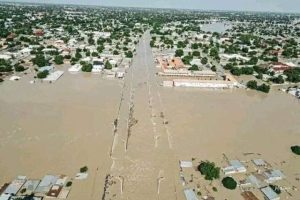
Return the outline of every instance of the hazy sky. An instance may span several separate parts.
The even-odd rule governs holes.
[[[295,12],[300,13],[300,0],[7,0],[5,1],[18,2],[27,2],[50,3],[55,3],[76,4],[93,5],[116,6],[142,7],[149,7],[174,8],[187,8],[209,10],[239,10],[262,11],[268,11],[291,12]],[[0,0],[1,2],[6,0]]]

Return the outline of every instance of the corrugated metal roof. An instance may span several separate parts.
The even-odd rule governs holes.
[[[198,199],[196,195],[192,189],[185,189],[184,192],[185,196],[187,200],[198,200]]]
[[[261,189],[261,190],[264,195],[270,200],[275,200],[279,199],[279,196],[268,186]]]

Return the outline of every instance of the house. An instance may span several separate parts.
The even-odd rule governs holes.
[[[34,30],[34,35],[37,36],[44,36],[44,34],[45,34],[43,29],[38,29]]]
[[[16,195],[21,188],[25,183],[26,181],[26,177],[24,176],[18,176],[17,178],[10,183],[3,193],[5,194]]]
[[[275,62],[271,64],[270,63],[269,68],[276,73],[282,73],[287,70],[292,68],[292,66],[281,62]]]
[[[93,65],[92,72],[94,73],[98,73],[103,72],[101,71],[105,68],[104,67],[103,59],[98,59],[94,58],[93,61]]]
[[[24,190],[26,192],[24,192],[20,195],[29,195],[33,193],[39,184],[40,182],[40,180],[27,180],[25,184],[24,184],[20,190],[20,191]]]
[[[0,54],[0,59],[7,60],[13,59],[12,58],[12,56],[4,54]]]
[[[4,194],[0,195],[0,200],[10,200],[11,198],[11,194]]]
[[[226,60],[235,59],[239,60],[248,61],[250,60],[250,58],[242,56],[238,54],[222,54],[220,55],[221,59]]]
[[[248,176],[245,180],[240,182],[241,187],[246,188],[261,188],[267,185],[266,184],[264,181],[264,176],[260,174],[251,174],[253,175]]]
[[[116,74],[117,78],[123,79],[122,78],[124,77],[125,73],[126,72],[117,72],[117,76]]]
[[[52,175],[45,175],[38,186],[35,191],[35,193],[39,193],[43,195],[44,194],[48,193],[51,188],[56,182],[58,180],[58,176]]]
[[[76,73],[80,71],[82,67],[80,64],[76,64],[72,66],[67,70],[71,73]]]
[[[266,177],[265,181],[268,183],[273,183],[273,182],[281,180],[285,178],[285,175],[279,170],[269,170],[265,172],[264,173],[265,177]]]
[[[240,161],[236,160],[232,160],[230,161],[229,162],[230,166],[226,167],[222,169],[225,175],[233,174],[238,173],[244,173],[248,170],[245,167]]]
[[[185,189],[184,192],[186,199],[187,200],[198,200],[197,196],[196,195],[192,189]]]
[[[45,81],[54,82],[58,80],[64,73],[64,71],[54,71],[56,72],[51,72],[47,77],[43,79]]]
[[[261,188],[261,191],[264,195],[266,200],[280,200],[280,198],[268,185],[267,187]]]

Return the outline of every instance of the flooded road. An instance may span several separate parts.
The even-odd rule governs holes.
[[[111,153],[112,165],[110,171],[111,181],[116,183],[108,187],[109,192],[106,196],[106,200],[111,198],[122,199],[151,199],[176,199],[176,189],[175,182],[177,161],[174,156],[172,146],[172,135],[169,130],[168,123],[164,113],[165,109],[162,101],[158,83],[155,76],[154,60],[152,54],[149,44],[150,40],[150,36],[148,32],[143,37],[137,49],[137,53],[125,79],[123,96],[119,114],[117,118],[117,122]]]

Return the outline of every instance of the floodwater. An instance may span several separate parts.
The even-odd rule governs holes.
[[[105,175],[96,173],[97,168],[101,171],[107,165],[109,165],[108,154],[112,136],[113,122],[120,97],[121,87],[121,83],[116,80],[106,80],[102,79],[97,75],[87,76],[82,74],[72,75],[67,72],[57,82],[52,84],[46,83],[29,84],[30,78],[25,77],[18,82],[5,81],[1,86],[0,101],[0,119],[1,123],[0,130],[0,156],[2,161],[0,163],[0,183],[2,184],[13,179],[19,175],[25,175],[31,178],[41,178],[47,174],[64,174],[73,178],[80,168],[86,165],[89,167],[89,179],[73,184],[70,199],[86,199],[101,195],[102,191],[102,187],[96,187],[94,183],[102,184]],[[84,188],[84,192],[79,188]]]
[[[212,32],[223,33],[227,31],[225,30],[231,29],[232,26],[230,22],[212,22],[214,23],[206,24],[201,25],[201,30],[205,31],[206,32]]]
[[[29,84],[25,77],[18,82],[6,82],[0,86],[0,139],[0,184],[11,180],[18,175],[26,175],[32,178],[40,178],[46,174],[65,174],[71,177],[84,165],[89,166],[89,176],[87,180],[74,182],[69,198],[73,200],[92,199],[159,199],[163,200],[184,199],[182,186],[179,181],[179,172],[178,161],[192,159],[213,161],[222,166],[222,154],[226,154],[229,159],[248,159],[242,156],[243,153],[254,153],[284,171],[292,185],[298,187],[298,192],[294,193],[299,196],[299,182],[294,179],[299,172],[300,160],[290,153],[289,147],[299,142],[300,126],[300,102],[287,94],[275,91],[267,95],[253,91],[239,90],[210,90],[182,88],[164,88],[160,86],[160,79],[155,74],[156,69],[149,44],[150,34],[145,34],[137,48],[137,53],[124,81],[103,79],[96,75],[89,76],[81,74],[71,75],[67,73],[54,84],[43,83]],[[241,199],[239,190],[228,192],[220,187],[219,192],[212,194],[219,199]]]

